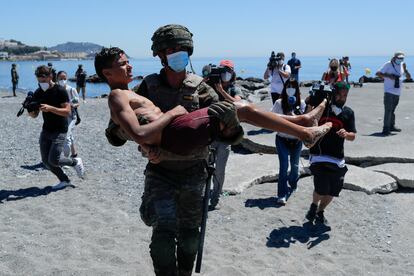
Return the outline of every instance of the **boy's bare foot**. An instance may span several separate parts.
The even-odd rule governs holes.
[[[303,115],[309,120],[309,124],[306,126],[318,126],[318,123],[320,119],[322,116],[327,104],[327,100],[325,98],[320,104],[309,112]]]
[[[332,122],[328,122],[323,125],[315,127],[306,128],[306,131],[308,131],[309,138],[303,140],[304,145],[308,148],[310,148],[314,146],[326,133],[328,133],[332,126]]]

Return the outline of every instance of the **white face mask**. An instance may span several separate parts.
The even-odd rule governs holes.
[[[335,106],[337,105],[332,105],[331,108],[334,113],[336,116],[340,114],[341,112],[342,114],[342,108]]]
[[[62,86],[66,86],[67,80],[60,80],[59,79],[58,84]]]
[[[221,77],[222,81],[226,82],[230,81],[232,77],[232,73],[228,72],[224,72],[226,73],[221,73]]]
[[[43,83],[39,83],[40,88],[44,91],[46,91],[49,87],[49,83],[47,82]]]
[[[296,89],[294,88],[287,88],[286,91],[288,96],[294,96],[296,92]]]

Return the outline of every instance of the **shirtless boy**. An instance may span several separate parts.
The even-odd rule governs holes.
[[[254,105],[247,103],[238,103],[219,102],[209,107],[189,113],[180,105],[165,113],[164,113],[149,100],[128,89],[128,85],[133,79],[132,68],[124,51],[115,47],[105,48],[95,56],[95,67],[97,74],[110,86],[111,90],[108,99],[112,122],[106,133],[109,140],[120,146],[127,140],[132,140],[141,145],[156,145],[168,151],[178,154],[186,154],[195,148],[205,146],[216,139],[234,138],[237,130],[241,128],[238,124],[238,120],[264,128],[287,133],[295,136],[304,141],[308,147],[316,143],[331,128],[332,124],[328,123],[318,127],[303,127],[315,125],[325,109],[326,101],[309,113],[305,115],[283,117],[271,112],[258,110]]]

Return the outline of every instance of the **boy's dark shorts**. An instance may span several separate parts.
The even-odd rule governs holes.
[[[342,168],[339,167],[335,164],[327,162],[321,162],[319,163],[313,163],[310,167],[311,172],[314,178],[314,188],[316,193],[320,195],[327,195],[331,196],[338,197],[343,187],[344,181],[344,177],[347,171],[348,170],[346,166]]]

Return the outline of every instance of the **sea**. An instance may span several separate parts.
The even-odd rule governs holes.
[[[58,60],[54,61],[22,61],[16,62],[19,75],[20,76],[18,88],[18,93],[26,93],[29,91],[34,91],[38,86],[34,73],[37,66],[52,62],[54,68],[58,71],[62,70],[67,72],[69,77],[73,77],[78,67],[78,64],[82,64],[88,75],[95,74],[93,60]],[[382,56],[350,56],[350,62],[352,66],[351,73],[349,81],[357,81],[361,76],[365,75],[373,77],[375,73],[385,62],[390,60],[390,57]],[[262,78],[268,61],[268,57],[236,57],[231,59],[234,63],[237,76],[244,78],[249,77],[255,77]],[[328,69],[328,64],[331,57],[297,56],[301,60],[302,66],[299,75],[300,81],[319,80],[324,72]],[[145,76],[152,73],[157,72],[162,68],[158,58],[131,58],[130,63],[133,67],[133,72],[134,76]],[[11,82],[10,71],[12,62],[8,61],[0,61],[0,89],[7,89],[11,91]],[[207,64],[218,64],[222,59],[217,57],[205,58],[194,57],[191,61],[195,72],[201,75],[202,67]],[[102,83],[97,84],[87,83],[87,97],[96,97],[110,92],[109,88],[106,84]],[[410,66],[414,66],[414,57],[406,57],[405,61],[410,72]],[[134,80],[130,85],[131,88],[139,83],[139,80]],[[77,84],[69,82],[74,88]],[[186,70],[191,70],[189,65]]]

